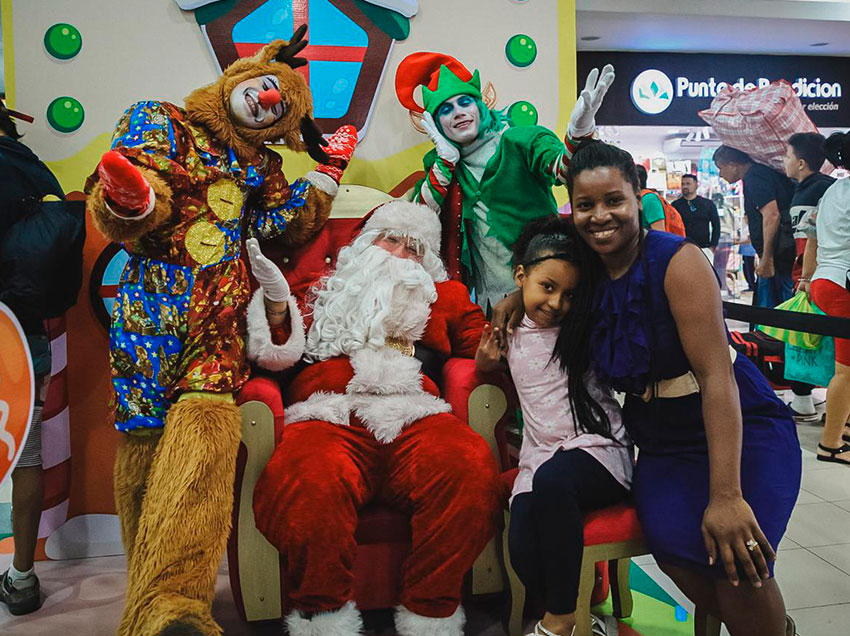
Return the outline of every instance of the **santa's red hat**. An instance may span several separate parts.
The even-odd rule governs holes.
[[[441,225],[438,215],[429,207],[402,200],[393,200],[375,209],[363,227],[363,232],[376,231],[388,231],[413,237],[422,240],[433,253],[439,257],[441,237]]]

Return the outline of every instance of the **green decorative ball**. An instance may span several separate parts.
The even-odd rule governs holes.
[[[511,37],[506,44],[505,51],[508,61],[513,65],[522,68],[529,66],[534,62],[537,56],[537,45],[531,37],[523,34],[519,34]]]
[[[82,45],[82,40],[81,35],[78,29],[72,25],[65,23],[57,23],[47,29],[44,36],[44,45],[48,53],[55,58],[62,60],[70,59],[74,57],[80,52]]]
[[[508,108],[507,116],[512,126],[532,126],[538,124],[538,113],[534,105],[527,101],[517,101]]]
[[[80,128],[84,121],[85,117],[85,113],[82,104],[76,99],[72,97],[64,96],[55,99],[50,103],[47,109],[47,120],[51,127],[60,132],[65,133],[70,133]]]

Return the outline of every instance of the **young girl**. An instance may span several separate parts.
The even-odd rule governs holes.
[[[569,221],[553,217],[533,221],[526,226],[513,248],[514,277],[524,302],[525,316],[507,340],[500,329],[486,326],[476,358],[477,367],[484,372],[497,368],[504,348],[523,412],[524,427],[518,474],[512,493],[509,550],[512,565],[529,592],[545,601],[546,613],[532,634],[550,636],[570,636],[573,631],[583,548],[583,512],[618,503],[628,496],[632,471],[632,452],[621,422],[619,406],[608,390],[604,390],[588,370],[589,357],[586,344],[590,329],[589,316],[593,285],[587,277],[587,249],[581,246]]]
[[[744,356],[736,356],[729,346],[715,273],[696,245],[668,233],[642,230],[639,223],[638,180],[632,157],[620,148],[592,141],[576,151],[567,176],[575,227],[582,240],[596,253],[598,276],[592,311],[592,326],[589,342],[592,368],[601,382],[627,394],[622,421],[640,452],[635,469],[633,492],[645,539],[660,566],[695,604],[724,622],[731,636],[782,636],[794,634],[793,622],[786,618],[783,598],[772,575],[776,548],[785,530],[800,489],[801,453],[792,417],[757,368]]]

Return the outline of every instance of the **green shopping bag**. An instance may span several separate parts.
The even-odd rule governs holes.
[[[776,327],[758,325],[756,329],[770,336],[791,345],[796,348],[811,350],[818,349],[823,336]],[[809,314],[824,315],[822,311],[813,304],[805,292],[799,291],[796,295],[775,307],[779,309]]]
[[[835,352],[834,341],[832,337],[822,336],[818,349],[809,349],[797,347],[787,343],[785,345],[785,379],[791,381],[799,381],[817,386],[826,387],[834,375],[835,363]]]

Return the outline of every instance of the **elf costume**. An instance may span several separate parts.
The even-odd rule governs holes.
[[[422,126],[436,146],[422,160],[427,177],[414,187],[413,198],[442,214],[444,255],[451,278],[466,282],[482,308],[492,307],[516,288],[510,267],[511,248],[526,223],[539,217],[557,214],[557,205],[550,188],[557,183],[563,184],[569,160],[578,142],[595,131],[594,118],[604,95],[614,78],[613,68],[606,66],[600,78],[597,70],[592,71],[573,111],[565,142],[543,126],[509,127],[502,113],[490,109],[483,99],[479,72],[470,73],[456,58],[436,53],[415,53],[402,60],[396,75],[396,89],[399,100],[413,115],[422,114]],[[448,100],[459,95],[468,95],[477,101],[481,122],[477,137],[471,143],[460,145],[447,138],[439,122],[438,109]],[[423,106],[416,104],[412,94],[418,86],[422,86]]]
[[[214,635],[222,632],[210,615],[216,573],[230,528],[235,460],[240,438],[240,413],[231,396],[249,377],[244,349],[249,283],[246,267],[240,257],[243,232],[266,239],[276,237],[295,245],[308,239],[327,220],[340,176],[356,144],[356,132],[344,127],[326,143],[312,120],[311,92],[295,68],[307,62],[295,56],[306,44],[303,26],[289,42],[273,41],[252,58],[235,61],[214,84],[194,90],[183,109],[166,102],[148,101],[132,105],[120,120],[110,148],[86,184],[87,207],[97,228],[113,241],[122,242],[130,256],[119,285],[110,333],[110,342],[117,429],[127,434],[120,443],[115,466],[115,497],[128,563],[127,599],[119,634],[126,636],[170,634]],[[281,138],[291,149],[306,150],[322,164],[290,185],[281,171],[281,157],[263,145]],[[230,97],[244,98],[256,116],[272,113],[278,118],[266,127],[249,127],[236,115]],[[263,90],[237,88],[262,77]]]

